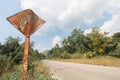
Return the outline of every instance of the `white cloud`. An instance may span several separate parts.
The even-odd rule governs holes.
[[[120,32],[120,15],[113,15],[111,20],[106,21],[100,28],[102,31],[105,31],[110,33],[110,35],[113,35],[113,33],[118,32]]]
[[[53,48],[56,44],[59,44],[60,46],[61,38],[60,36],[55,36],[53,39],[52,44]]]
[[[38,45],[33,49],[36,49],[40,52],[42,52],[49,49],[45,48],[40,44]]]
[[[90,0],[92,1],[88,0],[83,0],[85,1],[81,0],[72,0],[67,10],[65,11],[61,14],[60,13],[59,19],[61,23],[61,24],[65,25],[63,27],[65,26],[74,27],[77,25],[80,25],[81,22],[83,22],[87,24],[93,23],[94,21],[102,17],[102,16],[104,12],[105,10],[106,12],[106,6],[105,8],[106,1],[104,0],[98,0],[100,1],[96,0]]]
[[[119,32],[120,32],[120,15],[113,15],[111,19],[105,22],[104,23],[100,28],[101,32],[109,32],[109,36],[112,36],[114,33]],[[86,30],[85,29],[84,34],[87,34],[91,32],[92,30],[92,28]]]
[[[92,28],[85,30],[84,33],[85,35],[91,33],[92,32]]]
[[[95,20],[91,18],[87,19],[85,21],[86,24],[90,24],[94,22]]]
[[[45,34],[46,33],[51,32],[57,29],[55,28],[58,27],[62,29],[62,30],[69,31],[76,27],[80,26],[82,22],[88,25],[92,24],[99,20],[103,17],[107,17],[102,15],[106,12],[110,14],[109,16],[118,15],[120,15],[120,0],[58,0],[39,0],[21,0],[21,7],[24,9],[29,8],[33,9],[36,13],[44,19],[45,19],[46,23],[36,34],[41,35]],[[118,22],[118,19],[114,19],[113,18],[111,22],[111,20],[107,21],[104,22],[104,25],[110,24],[114,20],[117,22]],[[114,28],[114,25],[112,25],[111,28]],[[113,30],[116,31],[116,30],[117,29]],[[120,24],[119,22],[118,24]]]

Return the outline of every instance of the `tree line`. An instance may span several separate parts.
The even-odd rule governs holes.
[[[99,28],[100,27],[94,27],[90,33],[86,34],[83,33],[85,32],[80,30],[82,29],[74,29],[68,37],[64,38],[64,40],[62,42],[61,46],[57,44],[56,45],[55,47],[54,47],[48,52],[47,57],[50,58],[65,58],[63,59],[70,58],[80,58],[82,56],[86,56],[84,57],[91,58],[97,56],[109,56],[120,57],[120,32],[114,33],[113,36],[107,36],[110,34],[107,32],[101,32]]]

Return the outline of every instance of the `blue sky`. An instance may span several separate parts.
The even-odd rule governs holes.
[[[17,37],[18,36],[22,38],[22,43],[24,40],[24,36],[6,20],[6,18],[16,13],[26,9],[28,8],[32,9],[35,13],[45,20],[46,22],[36,33],[31,36],[31,41],[34,41],[35,43],[35,44],[34,48],[39,50],[40,52],[53,47],[56,43],[60,44],[64,37],[67,37],[74,28],[80,28],[86,32],[84,33],[88,33],[90,32],[92,27],[96,26],[100,27],[101,31],[106,31],[110,33],[110,36],[114,34],[112,33],[119,32],[120,30],[120,0],[58,0],[60,1],[56,0],[12,0],[10,1],[6,0],[2,0],[0,3],[0,23],[1,27],[0,28],[0,42],[4,43],[6,38],[9,36]]]

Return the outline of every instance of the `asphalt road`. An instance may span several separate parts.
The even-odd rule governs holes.
[[[45,64],[44,65],[48,67],[49,68],[52,75],[55,79],[60,80],[120,80],[120,68],[111,67],[101,66],[92,65],[82,64],[73,63],[65,62],[61,62],[46,60],[41,61]]]

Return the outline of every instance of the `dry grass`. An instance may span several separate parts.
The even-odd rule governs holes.
[[[35,70],[37,72],[44,72],[45,74],[49,74],[49,69],[42,64],[43,63],[39,61],[35,61],[34,64],[36,65]]]
[[[105,57],[98,57],[90,59],[83,58],[79,59],[55,59],[58,61],[70,62],[77,63],[89,64],[98,65],[107,66],[116,67],[120,67],[120,59],[119,58],[115,58],[107,56]]]
[[[41,60],[37,60],[32,63],[35,65],[35,71],[40,72],[49,72],[49,69],[42,64],[43,63],[39,61]],[[22,64],[14,66],[14,68],[18,69],[22,69]]]
[[[34,76],[35,77],[32,77],[31,72],[28,71],[29,75],[28,74],[28,79],[26,80],[51,80],[51,78],[49,74],[49,69],[43,65],[40,61],[41,60],[37,60],[32,63],[36,66],[34,68],[34,73],[32,73]],[[0,80],[22,80],[20,79],[22,75],[21,72],[22,68],[22,64],[14,66],[14,70],[10,72],[6,73],[3,74],[0,78]],[[17,69],[17,73],[16,71]]]

